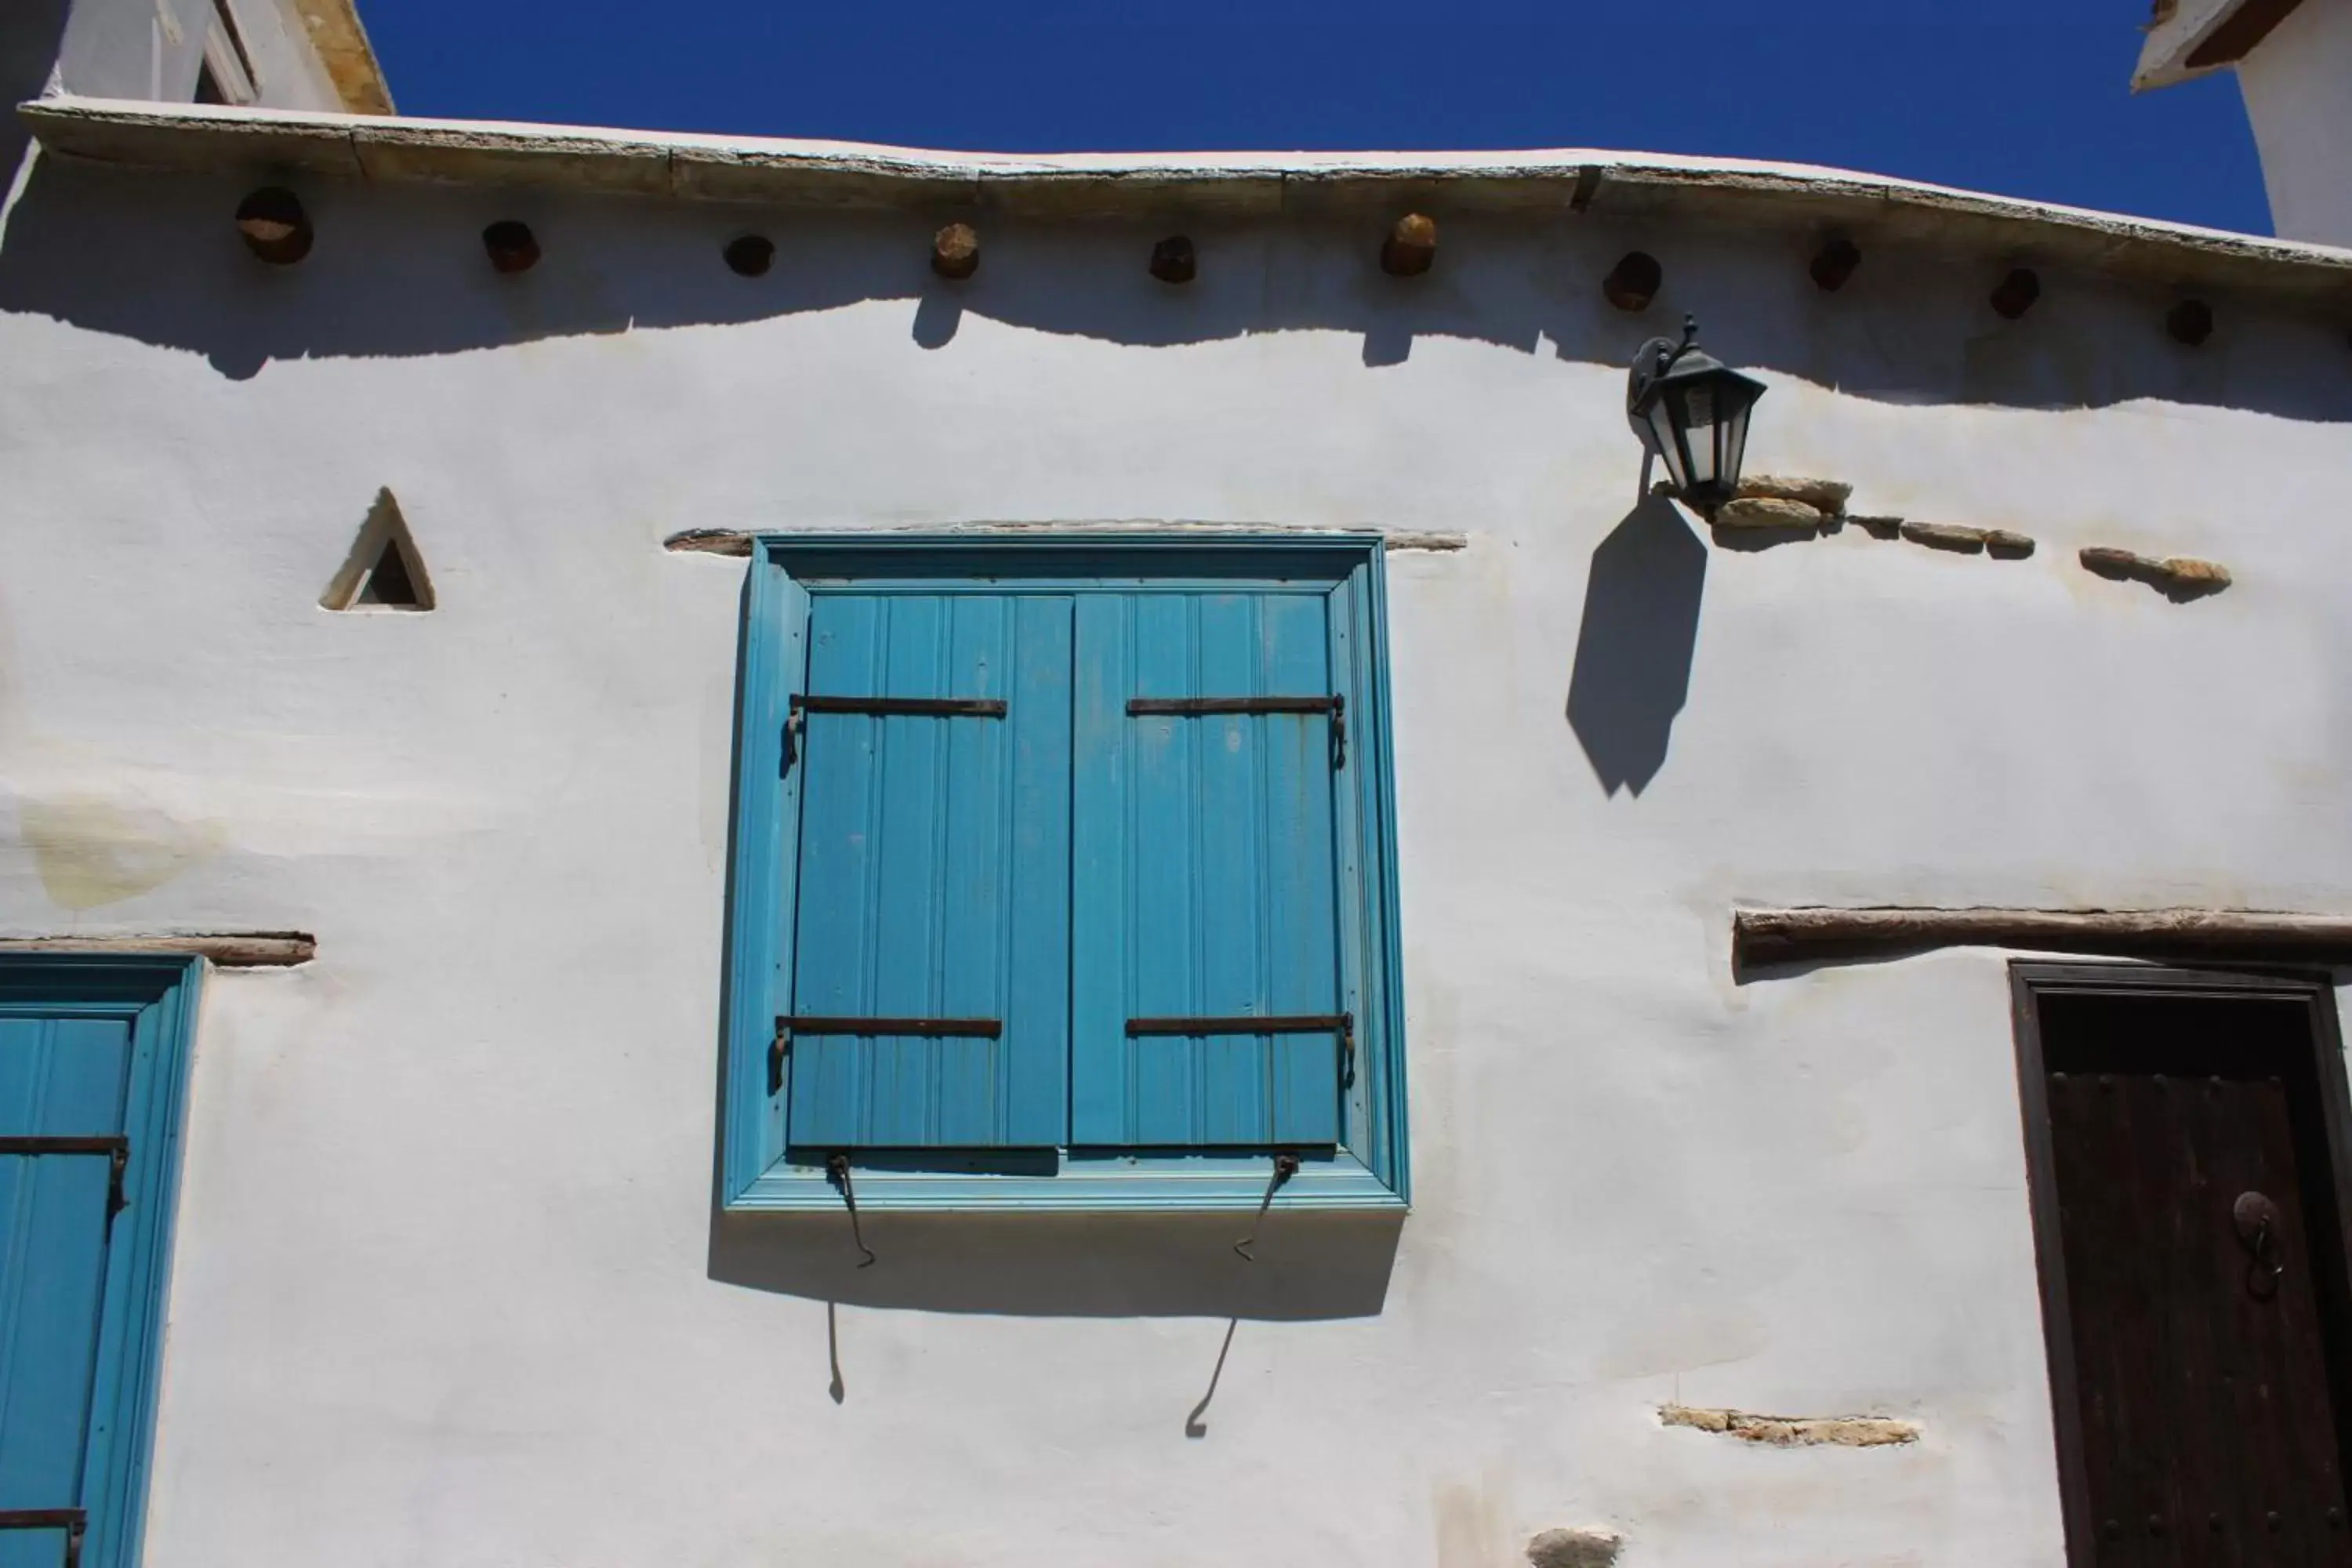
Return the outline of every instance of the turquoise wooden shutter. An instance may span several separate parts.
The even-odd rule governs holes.
[[[1334,628],[1328,591],[1153,592],[1088,595],[1078,608],[1075,809],[1073,1142],[1078,1145],[1261,1148],[1336,1144],[1339,1139],[1344,1002],[1335,850],[1335,774],[1344,764],[1334,686]],[[1170,704],[1292,698],[1300,711],[1164,711]]]
[[[1055,1146],[1066,1131],[1069,949],[1068,902],[1072,602],[1067,595],[817,592],[811,598],[808,666],[790,754],[800,783],[798,880],[791,975],[786,1142],[796,1149]]]
[[[0,1514],[28,1527],[0,1529],[0,1568],[58,1568],[75,1517],[94,1502],[82,1495],[84,1460],[89,1444],[116,1170],[132,1045],[132,1026],[127,1018],[0,1017]],[[37,1523],[26,1516],[54,1516],[55,1523]]]

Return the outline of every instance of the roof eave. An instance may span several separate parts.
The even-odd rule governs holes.
[[[2162,88],[2229,68],[2245,57],[2301,5],[2302,0],[2179,0],[2171,15],[2150,25],[2131,81],[2134,91]]]
[[[2352,250],[2265,238],[1812,166],[1578,149],[1531,152],[1003,155],[910,150],[862,144],[57,98],[22,104],[18,113],[48,153],[165,171],[311,173],[372,181],[551,188],[799,207],[912,208],[930,213],[999,212],[1029,216],[1157,218],[1194,212],[1227,216],[1392,216],[1411,205],[1437,213],[1543,215],[1588,212],[1604,218],[1679,217],[1751,229],[1845,234],[1859,242],[1906,243],[2189,287],[2222,287],[2352,303]]]

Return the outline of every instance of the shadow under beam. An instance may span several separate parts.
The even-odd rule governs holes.
[[[1401,1215],[1283,1211],[1276,1204],[1252,1263],[1234,1255],[1233,1243],[1247,1224],[1230,1214],[993,1215],[883,1213],[865,1215],[866,1236],[881,1262],[861,1270],[845,1214],[714,1214],[708,1275],[720,1283],[848,1306],[1025,1316],[1116,1317],[1226,1317],[1256,1321],[1319,1321],[1378,1316],[1383,1307],[1401,1234]]]
[[[1885,308],[1823,317],[1788,308],[1770,285],[1802,246],[1644,216],[1446,214],[1447,258],[1424,279],[1386,277],[1360,222],[1299,216],[1271,224],[1207,219],[1186,224],[1202,255],[1198,280],[1175,288],[1152,279],[1143,263],[1166,226],[1123,219],[989,221],[986,266],[970,279],[946,283],[928,265],[937,211],[775,212],[752,220],[735,205],[522,187],[383,185],[284,173],[312,218],[319,242],[300,266],[268,267],[247,252],[229,216],[261,175],[163,174],[44,154],[34,162],[0,246],[0,309],[202,354],[226,377],[248,378],[274,361],[444,353],[554,338],[756,321],[882,301],[903,308],[916,348],[953,353],[973,319],[1143,348],[1306,331],[1359,334],[1368,369],[1402,365],[1423,339],[1480,343],[1615,368],[1679,309],[1702,302],[1726,324],[1723,351],[1748,368],[1885,401],[2072,409],[2152,398],[2242,407],[2294,418],[2352,421],[2352,382],[2341,374],[2341,333],[2300,309],[2231,300],[2225,331],[2196,352],[2161,337],[2156,301],[2111,280],[2068,282],[2026,329],[1966,337],[1982,307],[1982,258],[1890,247],[1882,274],[1906,319],[1945,320],[1943,333],[1906,333],[1890,353]],[[1612,309],[1592,284],[1631,242],[1668,249],[1668,292],[1645,318]],[[478,239],[484,224],[509,218],[530,224],[544,254],[525,274],[495,274]],[[735,275],[719,256],[750,220],[780,240],[773,268],[754,279]]]

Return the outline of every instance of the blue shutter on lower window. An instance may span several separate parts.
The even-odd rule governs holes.
[[[84,1495],[84,1463],[90,1435],[115,1176],[113,1144],[121,1138],[132,1029],[126,1018],[0,1017],[0,1511],[97,1510],[103,1500]],[[61,1562],[69,1525],[0,1531],[0,1568]]]
[[[1066,1138],[1069,944],[1068,901],[1072,600],[1050,595],[818,592],[811,595],[808,666],[788,763],[800,775],[799,863],[791,978],[786,1142],[802,1150],[1053,1147]]]
[[[1231,1148],[1332,1145],[1339,1141],[1343,999],[1334,828],[1335,778],[1345,760],[1333,681],[1333,630],[1328,591],[1145,592],[1086,595],[1078,606],[1074,858],[1073,1143],[1090,1146]],[[1227,711],[1262,699],[1292,699],[1293,711]]]

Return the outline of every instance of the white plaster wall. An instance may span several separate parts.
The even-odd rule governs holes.
[[[2000,264],[1875,252],[1843,294],[1814,291],[1795,247],[1591,219],[1448,224],[1437,271],[1412,284],[1380,276],[1365,231],[1201,228],[1202,281],[1172,293],[1144,274],[1150,231],[988,223],[982,275],[959,290],[928,278],[925,215],[826,217],[538,195],[308,186],[320,240],[299,269],[253,264],[226,223],[240,185],[39,168],[0,250],[0,926],[22,931],[299,926],[320,939],[310,967],[214,975],[201,1022],[149,1538],[159,1568],[688,1563],[1184,1568],[1217,1562],[1501,1568],[1543,1527],[1621,1529],[1630,1565],[2060,1563],[2062,1551],[2002,955],[1973,951],[1735,984],[1726,928],[1732,902],[2189,903],[2342,910],[2352,900],[2344,595],[2352,372],[2335,325],[2230,300],[2201,352],[2162,336],[2162,301],[2060,277],[2013,326],[1981,304]],[[1462,530],[1469,548],[1391,563],[1416,1210],[1401,1231],[1278,1211],[1251,1270],[1218,1223],[875,1219],[880,1267],[856,1273],[837,1215],[717,1226],[711,1184],[738,561],[663,552],[673,530],[1118,518]],[[1859,510],[2026,530],[2042,549],[2011,563],[1843,535],[1747,552],[1639,527],[1606,550],[1638,494],[1620,365],[1688,308],[1718,353],[1767,376],[1751,466],[1852,479]],[[396,491],[439,592],[433,615],[327,614],[315,604],[380,485]],[[1667,1399],[1798,1414],[1887,1412],[1924,1425],[1911,1449],[1770,1451],[1656,1425]],[[1675,691],[1671,621],[1698,594],[1685,701],[1644,787],[1608,789],[1564,710],[1576,672],[1643,724]],[[2084,543],[2220,558],[2237,585],[2189,605],[2077,568]],[[1633,242],[1665,261],[1666,293],[1639,320],[1602,304],[1596,279]],[[524,279],[493,278],[475,236],[511,212],[536,224],[548,258]],[[727,274],[718,246],[753,223],[781,242],[768,279]],[[1201,1436],[1187,1437],[1233,1314],[1240,1317]]]
[[[273,108],[337,111],[344,107],[291,0],[222,0],[235,9],[237,25],[253,59],[258,105]]]
[[[215,0],[72,0],[58,60],[58,86],[67,92],[96,97],[184,102],[192,100]],[[273,108],[332,110],[341,106],[289,0],[219,0],[232,13],[254,66],[258,105]],[[49,9],[46,3],[30,5],[36,11]]]
[[[2352,0],[2306,0],[2236,68],[2259,150],[2275,233],[2284,237],[2352,247]]]

